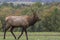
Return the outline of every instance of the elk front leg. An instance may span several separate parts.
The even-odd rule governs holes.
[[[28,40],[27,30],[25,29],[24,29],[26,37],[27,40]]]
[[[11,30],[10,30],[15,39],[16,39],[16,37],[14,33],[13,34],[13,30],[14,28],[12,26]]]
[[[22,36],[24,29],[22,29],[22,31],[18,38],[18,39]]]

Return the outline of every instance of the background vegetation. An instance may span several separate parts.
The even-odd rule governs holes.
[[[30,5],[26,5],[22,4],[20,5],[21,4],[15,5],[12,4],[14,3],[11,3],[7,4],[9,3],[4,3],[1,5],[0,6],[0,29],[1,27],[0,31],[2,31],[2,25],[4,22],[5,17],[8,16],[15,15],[13,16],[18,15],[18,16],[23,15],[30,15],[31,17],[32,13],[31,8],[35,11],[36,11],[36,12],[38,15],[40,19],[41,17],[41,21],[36,23],[35,25],[28,28],[27,30],[31,32],[60,32],[60,3],[55,3],[57,2],[53,3],[50,3],[42,5],[41,3],[37,3]],[[13,31],[20,31],[22,29],[19,28],[17,28]]]

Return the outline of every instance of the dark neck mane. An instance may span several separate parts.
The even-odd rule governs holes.
[[[34,25],[36,22],[36,17],[33,15],[30,20],[29,23],[30,25]]]

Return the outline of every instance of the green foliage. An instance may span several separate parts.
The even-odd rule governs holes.
[[[0,27],[1,28],[3,23],[4,23],[4,20],[6,16],[15,15],[19,15],[17,16],[22,15],[28,15],[32,16],[32,10],[34,10],[37,14],[41,20],[41,21],[36,23],[35,25],[28,28],[28,31],[33,32],[31,31],[36,32],[36,31],[38,32],[42,31],[40,32],[44,31],[48,31],[52,32],[52,31],[56,32],[60,32],[60,8],[59,4],[57,3],[55,4],[58,4],[57,6],[54,4],[53,3],[48,5],[44,4],[46,5],[42,5],[41,3],[36,3],[29,6],[23,5],[23,6],[19,4],[17,5],[13,5],[12,3],[8,4],[9,3],[3,3],[0,7]],[[19,27],[18,29],[13,30],[15,31],[20,31]],[[0,30],[1,32],[2,30],[1,29]]]

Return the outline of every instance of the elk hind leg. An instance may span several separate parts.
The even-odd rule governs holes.
[[[6,32],[10,27],[10,26],[6,28],[4,28],[4,40],[5,38]]]
[[[13,26],[10,30],[15,39],[16,39],[16,37],[14,33],[13,32],[14,27]]]
[[[22,36],[24,29],[22,29],[22,31],[18,38],[18,39]]]

